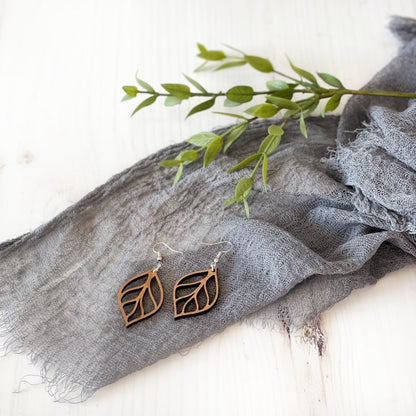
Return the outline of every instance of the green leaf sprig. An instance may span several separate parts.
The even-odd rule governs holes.
[[[142,109],[153,104],[160,96],[165,98],[164,104],[169,107],[181,104],[182,101],[195,98],[202,98],[201,102],[194,106],[188,113],[186,117],[211,109],[216,103],[217,99],[222,98],[224,107],[237,107],[250,102],[256,96],[263,96],[264,102],[244,109],[246,115],[227,112],[213,112],[240,120],[239,122],[220,135],[210,132],[201,132],[185,140],[196,148],[183,151],[173,159],[159,162],[162,167],[177,167],[172,186],[177,184],[183,172],[184,166],[197,160],[200,153],[203,153],[203,169],[211,164],[222,150],[226,152],[244,132],[252,121],[262,118],[280,117],[282,121],[280,125],[271,125],[268,129],[268,134],[261,143],[256,154],[249,155],[226,172],[233,172],[254,163],[251,174],[240,179],[236,185],[234,194],[224,201],[223,206],[243,203],[247,218],[250,218],[248,201],[253,185],[253,179],[260,166],[265,191],[267,192],[268,157],[278,149],[286,124],[291,120],[297,122],[301,133],[306,138],[308,137],[305,119],[312,114],[322,100],[328,99],[321,113],[322,117],[327,113],[337,109],[344,95],[366,95],[409,98],[416,98],[416,94],[411,92],[367,90],[354,90],[345,88],[339,79],[327,73],[318,72],[317,77],[310,72],[296,66],[287,58],[294,75],[288,75],[274,68],[268,59],[247,54],[233,47],[224,45],[239,55],[228,54],[221,50],[210,50],[198,43],[198,57],[205,61],[194,71],[196,72],[208,69],[210,64],[214,63],[213,71],[247,65],[260,72],[278,75],[281,79],[266,81],[267,90],[257,92],[249,85],[237,85],[230,88],[225,92],[209,92],[196,80],[184,74],[186,79],[196,91],[192,91],[189,85],[178,83],[161,83],[164,92],[158,92],[150,85],[136,76],[137,84],[141,89],[134,85],[122,86],[125,94],[121,101],[126,101],[144,94],[149,95],[135,107],[132,116]],[[321,85],[322,80],[325,84]]]

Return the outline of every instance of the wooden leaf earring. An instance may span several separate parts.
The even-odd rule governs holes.
[[[174,312],[174,318],[177,319],[197,315],[208,312],[215,304],[218,298],[219,293],[218,274],[218,269],[217,264],[222,254],[229,252],[234,245],[228,241],[222,241],[214,243],[200,243],[206,245],[216,245],[226,243],[230,245],[230,249],[219,252],[211,264],[211,268],[204,270],[196,271],[183,276],[176,282],[173,292]]]
[[[164,297],[163,288],[157,273],[162,265],[162,255],[160,251],[156,251],[155,247],[162,244],[174,252],[184,253],[173,249],[163,242],[157,242],[153,247],[153,252],[157,254],[157,265],[149,270],[135,276],[126,281],[119,290],[118,295],[118,301],[124,320],[126,327],[128,327],[151,316],[157,312],[162,305]]]

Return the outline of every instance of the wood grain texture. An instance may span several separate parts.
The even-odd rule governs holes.
[[[145,319],[148,318],[157,312],[163,304],[164,294],[163,288],[158,275],[156,268],[153,267],[147,271],[134,276],[124,283],[119,290],[118,295],[118,301],[121,312],[125,322],[126,328]]]
[[[154,151],[198,132],[229,123],[229,118],[202,113],[183,121],[194,102],[168,109],[161,104],[152,106],[130,119],[133,103],[119,103],[123,95],[120,86],[133,82],[137,68],[141,77],[152,84],[183,81],[182,71],[192,76],[209,88],[226,88],[250,80],[253,87],[262,89],[268,77],[244,67],[224,72],[191,74],[198,64],[195,45],[197,41],[216,49],[223,42],[244,49],[247,53],[268,56],[278,68],[287,68],[285,53],[300,67],[336,74],[347,87],[358,88],[396,53],[397,42],[386,29],[389,16],[395,14],[416,17],[415,0],[294,1],[262,0],[254,3],[248,0],[189,0],[161,1],[74,0],[68,3],[51,0],[1,0],[0,9],[0,240],[15,237],[48,220],[114,174]],[[54,403],[41,385],[28,385],[40,381],[25,355],[10,354],[0,360],[0,415],[169,415],[279,414],[286,415],[411,415],[416,413],[416,338],[412,329],[416,308],[416,268],[408,268],[388,276],[375,285],[356,292],[324,314],[320,322],[322,356],[316,346],[305,342],[302,332],[290,337],[276,330],[236,325],[190,350],[185,356],[175,355],[101,390],[87,402],[77,405]],[[11,392],[20,387],[19,395]]]
[[[190,273],[183,276],[175,283],[173,291],[174,319],[177,319],[190,317],[208,312],[215,304],[218,298],[219,292],[218,271],[217,267],[196,271]]]

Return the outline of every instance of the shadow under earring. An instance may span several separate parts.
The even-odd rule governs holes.
[[[126,328],[153,315],[161,308],[163,302],[164,296],[163,288],[158,275],[158,272],[162,265],[162,256],[160,251],[155,251],[155,247],[160,244],[164,245],[174,252],[179,252],[169,247],[165,242],[158,242],[153,247],[153,252],[157,254],[157,265],[149,270],[135,276],[126,281],[119,290],[118,295],[118,301],[124,320]]]
[[[174,314],[174,319],[177,319],[202,314],[208,312],[215,304],[218,298],[219,293],[218,272],[217,264],[221,255],[230,251],[232,247],[232,243],[228,241],[222,241],[215,243],[201,243],[205,245],[215,245],[225,243],[229,243],[231,247],[227,250],[219,252],[212,263],[209,269],[202,270],[193,272],[183,276],[176,282],[173,292]]]

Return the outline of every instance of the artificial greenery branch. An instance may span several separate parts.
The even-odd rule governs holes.
[[[151,105],[160,97],[165,97],[164,105],[168,107],[178,105],[183,101],[194,98],[209,98],[194,106],[185,117],[213,108],[218,98],[224,98],[223,106],[228,107],[236,107],[249,102],[256,96],[264,96],[264,102],[250,107],[243,111],[250,116],[226,112],[214,112],[214,113],[235,118],[241,121],[220,135],[209,132],[201,132],[185,140],[196,148],[183,151],[173,159],[159,162],[163,167],[178,167],[173,182],[174,187],[182,175],[184,166],[197,160],[200,153],[204,152],[203,165],[204,169],[215,159],[222,149],[224,153],[234,144],[247,128],[250,123],[259,118],[279,117],[283,120],[280,125],[271,125],[268,129],[268,134],[263,140],[256,154],[250,155],[226,172],[231,172],[255,163],[254,167],[250,175],[239,180],[236,185],[234,194],[224,201],[223,206],[243,203],[248,218],[249,216],[248,198],[252,189],[253,179],[260,166],[265,190],[267,193],[268,156],[275,152],[280,143],[286,124],[291,120],[298,122],[301,133],[307,138],[305,119],[317,108],[321,100],[328,99],[322,112],[322,116],[337,109],[344,95],[364,95],[409,98],[416,98],[416,93],[409,92],[347,89],[336,76],[325,73],[317,73],[319,79],[332,88],[320,85],[315,75],[294,65],[288,57],[290,67],[296,75],[292,76],[276,70],[268,59],[246,54],[236,48],[225,45],[240,55],[230,55],[221,50],[207,50],[202,44],[197,44],[199,52],[198,56],[205,61],[194,71],[196,72],[208,69],[210,63],[221,64],[212,68],[216,71],[239,66],[248,65],[261,72],[275,74],[284,79],[266,81],[266,91],[254,91],[252,87],[247,85],[237,85],[225,91],[209,92],[199,82],[184,74],[185,78],[198,91],[192,91],[188,85],[176,83],[165,83],[161,85],[165,92],[158,92],[146,82],[136,77],[137,84],[141,89],[131,85],[123,87],[125,94],[122,101],[130,100],[143,94],[149,95],[132,111],[132,116],[141,109]]]

